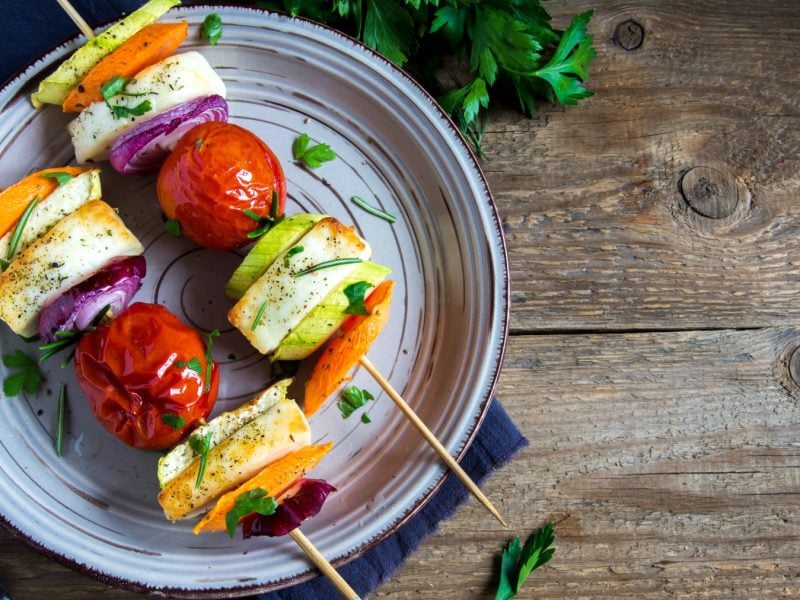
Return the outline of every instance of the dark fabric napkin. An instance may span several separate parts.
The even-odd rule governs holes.
[[[457,478],[451,474],[446,479],[440,489],[421,511],[396,532],[358,559],[342,567],[339,571],[357,592],[364,595],[373,591],[390,577],[417,548],[426,537],[437,530],[439,522],[453,515],[458,506],[468,500],[469,494]],[[78,30],[54,0],[32,0],[32,2],[0,2],[0,22],[5,23],[3,40],[0,49],[0,81],[5,81],[43,53],[76,34]],[[497,401],[493,401],[475,440],[460,464],[479,483],[495,469],[505,464],[528,442],[515,426],[503,408]],[[144,0],[72,0],[72,4],[90,25],[94,27],[139,7]],[[259,600],[297,600],[338,598],[339,594],[325,578],[320,576],[308,582],[280,591],[259,596]]]

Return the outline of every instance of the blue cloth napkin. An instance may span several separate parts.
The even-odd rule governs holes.
[[[457,478],[451,474],[446,479],[441,488],[422,510],[406,524],[376,547],[338,570],[357,592],[364,595],[373,591],[395,573],[408,556],[412,554],[426,537],[436,531],[440,522],[452,516],[458,507],[468,499],[469,493]],[[0,81],[6,81],[27,64],[51,48],[65,41],[77,33],[77,28],[53,0],[33,0],[33,2],[0,2],[0,22],[5,23],[3,41],[0,50]],[[528,443],[498,402],[494,400],[476,438],[461,464],[476,482],[480,482],[495,469],[509,462],[516,453]],[[72,4],[90,25],[94,27],[111,20],[140,6],[143,0],[72,0]],[[308,582],[283,590],[258,596],[259,600],[317,600],[338,598],[339,594],[325,578],[320,576]]]

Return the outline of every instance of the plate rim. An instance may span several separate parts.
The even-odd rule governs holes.
[[[299,22],[301,26],[324,31],[357,47],[390,71],[399,76],[429,103],[453,135],[453,139],[465,150],[466,159],[477,175],[489,204],[490,214],[499,239],[501,272],[497,273],[495,288],[501,292],[502,304],[498,311],[501,322],[500,345],[491,352],[497,356],[497,363],[491,376],[491,383],[480,403],[480,409],[462,446],[454,457],[459,463],[471,446],[488,412],[490,404],[494,400],[507,348],[510,323],[510,271],[507,245],[499,210],[485,174],[472,148],[466,141],[457,126],[432,95],[407,72],[361,41],[337,29],[301,16],[296,16],[279,11],[234,2],[223,4],[194,3],[175,7],[179,11],[189,11],[234,9]],[[35,540],[16,526],[4,514],[0,514],[0,524],[16,538],[46,557],[107,585],[135,592],[165,594],[176,598],[205,599],[240,597],[249,594],[269,592],[287,588],[310,580],[320,575],[313,565],[303,572],[265,584],[261,583],[213,589],[187,589],[178,587],[154,586],[109,574],[60,553]],[[351,551],[330,561],[335,568],[352,562],[373,549],[395,533],[422,510],[439,490],[451,472],[446,468],[433,484],[425,491],[419,501],[404,512],[382,532]],[[27,83],[25,75],[38,63],[65,46],[75,43],[83,35],[78,32],[41,53],[21,67],[0,85],[0,95],[16,83]],[[115,18],[98,25],[103,28],[119,20]],[[45,71],[55,64],[45,66]]]

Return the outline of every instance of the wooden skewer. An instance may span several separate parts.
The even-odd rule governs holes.
[[[346,600],[360,600],[359,596],[341,576],[327,560],[314,546],[308,538],[301,532],[299,528],[295,528],[290,535],[318,568],[331,582]]]
[[[487,509],[504,527],[508,528],[508,525],[499,512],[471,478],[461,467],[434,435],[393,387],[382,375],[369,359],[365,356],[360,359],[361,364],[389,395],[398,407],[433,448],[445,463],[457,476],[467,488]]]
[[[88,39],[95,37],[93,30],[72,5],[69,0],[56,0],[61,7],[80,30]]]

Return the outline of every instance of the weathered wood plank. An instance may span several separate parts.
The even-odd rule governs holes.
[[[552,564],[534,575],[521,598],[608,597],[656,598],[697,594],[710,598],[794,597],[800,595],[800,389],[788,378],[788,358],[800,342],[800,329],[769,329],[761,331],[735,331],[613,335],[518,336],[512,339],[498,396],[532,442],[517,461],[490,480],[484,489],[511,522],[515,533],[525,536],[548,518],[557,523],[558,552]],[[496,558],[511,534],[497,526],[477,503],[472,501],[428,540],[398,576],[381,589],[375,597],[408,598],[483,598],[495,583]],[[104,588],[1,539],[0,574],[20,598],[40,598],[56,581],[66,600],[87,600]],[[120,592],[106,597],[123,599],[131,596]]]
[[[564,110],[545,106],[531,121],[509,110],[495,110],[484,147],[489,158],[483,163],[506,223],[512,269],[513,327],[515,331],[674,329],[763,326],[800,323],[800,304],[794,301],[800,288],[800,85],[800,64],[795,58],[795,42],[800,36],[800,3],[782,1],[697,3],[689,1],[596,2],[592,0],[549,4],[560,22],[580,9],[597,8],[591,27],[598,50],[590,85],[597,95],[577,107]],[[681,178],[695,167],[711,167],[725,177],[697,190],[724,197],[727,217],[711,219],[689,208],[680,191]],[[612,39],[617,26],[633,19],[645,29],[642,47],[628,52]]]
[[[612,335],[524,336],[512,338],[499,396],[532,444],[509,468],[495,475],[485,488],[519,535],[526,535],[548,519],[556,522],[558,549],[553,563],[532,575],[522,598],[638,598],[693,597],[734,599],[800,597],[800,392],[787,378],[787,358],[800,343],[800,329]],[[495,580],[497,554],[510,534],[494,526],[473,501],[417,554],[399,576],[376,596],[397,599],[427,597],[482,598]]]

